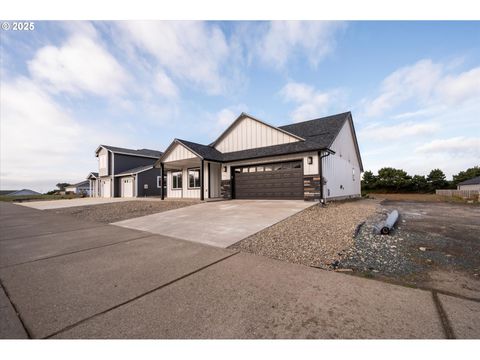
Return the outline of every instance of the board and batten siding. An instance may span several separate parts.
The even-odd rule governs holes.
[[[216,198],[221,196],[221,174],[222,168],[221,164],[217,163],[210,163],[210,172],[208,175],[209,181],[205,183],[210,186],[210,197],[212,198]],[[208,187],[207,190],[208,192]]]
[[[360,196],[361,192],[361,174],[360,167],[354,143],[354,138],[350,122],[346,121],[333,143],[330,149],[336,152],[322,159],[322,163],[323,177],[328,181],[324,186],[324,196],[327,198],[339,198]]]
[[[196,189],[190,189],[188,186],[188,169],[198,168],[201,166],[191,167],[181,169],[182,173],[182,189],[173,189],[172,186],[172,170],[167,170],[167,198],[191,198],[200,199],[200,188]],[[208,169],[208,162],[204,161],[204,198],[207,199],[209,186],[211,185],[211,191],[210,196],[211,198],[220,197],[220,177],[221,165],[217,163],[210,163],[210,170],[212,174],[209,174]]]
[[[182,171],[182,189],[173,189],[172,186],[173,185],[172,178],[172,171],[167,171],[167,198],[195,198],[200,199],[200,189],[188,189],[188,172],[185,167]]]
[[[181,144],[177,143],[174,147],[175,148],[171,149],[169,153],[163,160],[164,163],[181,160],[188,159],[196,158],[197,156],[192,152]]]
[[[99,165],[99,176],[108,176],[109,174],[108,168],[109,164],[109,153],[107,149],[103,148],[102,147],[98,153]],[[100,160],[103,159],[105,160]]]
[[[306,153],[292,154],[253,159],[228,163],[223,165],[228,167],[226,172],[221,172],[222,176],[222,180],[229,180],[231,172],[231,167],[247,165],[254,164],[263,164],[287,161],[299,160],[303,160],[303,167],[304,175],[319,175],[319,169],[318,152],[308,152]],[[312,157],[312,164],[308,164],[308,157]]]
[[[275,129],[249,117],[245,117],[240,121],[231,129],[228,132],[215,147],[219,152],[230,152],[263,147],[300,141],[297,138],[281,131]]]

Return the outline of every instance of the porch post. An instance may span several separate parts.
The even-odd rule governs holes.
[[[164,163],[161,163],[161,175],[160,173],[161,179],[161,199],[164,200],[164,184],[165,186],[164,181]]]
[[[89,179],[89,197],[92,197],[92,192],[93,194],[92,189],[92,181],[93,180]]]
[[[202,158],[201,163],[201,168],[200,177],[201,187],[200,192],[201,190],[200,199],[202,202],[204,199],[204,161]]]

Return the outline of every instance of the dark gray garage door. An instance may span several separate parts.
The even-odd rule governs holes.
[[[302,161],[288,162],[237,167],[233,168],[234,174],[234,197],[237,199],[303,199],[303,174]]]

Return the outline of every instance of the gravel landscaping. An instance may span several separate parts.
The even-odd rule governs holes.
[[[354,242],[353,235],[358,224],[366,220],[366,218],[375,213],[378,204],[376,200],[363,199],[345,202],[333,202],[324,207],[317,205],[311,207],[287,219],[241,241],[231,246],[230,248],[261,255],[280,260],[328,269],[345,251],[353,246]]]
[[[134,201],[129,201],[103,204],[86,206],[81,206],[50,210],[44,210],[56,214],[69,215],[77,217],[81,219],[104,223],[109,223],[152,214],[180,208],[200,203],[198,201],[176,200],[136,200]]]

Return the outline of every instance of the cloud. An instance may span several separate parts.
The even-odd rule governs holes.
[[[445,139],[439,139],[433,140],[423,145],[416,148],[416,152],[420,153],[433,154],[447,153],[453,156],[470,155],[474,156],[472,157],[480,160],[480,137],[470,137],[461,136]]]
[[[403,67],[393,72],[383,80],[380,89],[380,93],[373,100],[367,101],[364,107],[364,112],[366,116],[381,116],[393,109],[409,101],[413,101],[417,104],[424,106],[460,105],[463,103],[471,101],[480,101],[480,67],[474,68],[459,74],[447,74],[446,71],[455,68],[439,63],[435,63],[429,59],[423,59],[412,65]]]
[[[110,53],[102,47],[98,39],[93,33],[94,29],[85,25],[77,34],[71,35],[65,43],[58,47],[49,45],[39,49],[32,60],[28,62],[28,68],[34,79],[44,84],[54,93],[64,92],[77,95],[83,92],[106,97],[116,96],[124,93],[128,80],[128,75],[122,67]]]
[[[359,133],[359,137],[366,139],[374,139],[378,141],[383,141],[398,140],[405,137],[411,138],[417,136],[429,135],[435,132],[440,128],[436,123],[423,123],[405,122],[399,124],[387,126],[375,125],[368,126],[362,129]]]
[[[322,92],[317,90],[312,86],[303,83],[289,82],[279,91],[285,101],[289,102],[293,102],[297,104],[297,106],[291,114],[292,117],[295,122],[303,121],[323,115],[337,103],[342,94],[340,90],[334,90],[327,92]]]
[[[167,76],[163,71],[159,71],[156,75],[154,81],[155,81],[155,85],[154,85],[157,92],[158,93],[168,98],[177,98],[179,94],[179,91],[177,87],[170,77]]]
[[[287,63],[300,53],[305,56],[313,67],[317,67],[319,62],[327,55],[332,52],[335,46],[335,35],[346,26],[341,22],[319,21],[270,21],[267,26],[266,29],[254,46],[255,54],[265,63],[280,68],[284,67]]]
[[[225,89],[227,80],[223,76],[224,67],[229,65],[230,49],[224,34],[219,26],[197,21],[126,21],[119,23],[118,27],[121,33],[126,39],[128,45],[153,57],[157,64],[174,78],[187,82],[192,85],[199,87],[211,94],[219,94]]]
[[[79,123],[67,109],[59,105],[36,83],[25,77],[20,77],[10,82],[3,81],[1,85],[0,98],[1,129],[0,134],[0,156],[2,187],[28,187],[42,191],[51,190],[58,181],[78,181],[84,178],[88,172],[95,170],[95,161],[93,150],[101,142],[116,139],[115,131],[91,128],[84,123]]]

